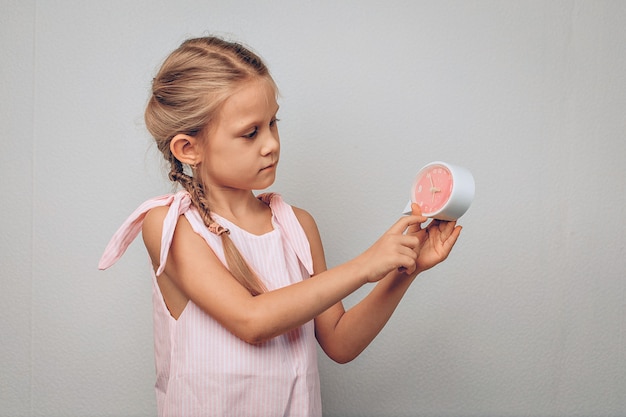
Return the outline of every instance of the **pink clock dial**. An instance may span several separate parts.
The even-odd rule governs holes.
[[[411,203],[417,203],[421,208],[424,216],[447,221],[456,220],[464,214],[471,204],[474,197],[475,188],[474,179],[470,171],[462,167],[439,161],[428,164],[419,171],[415,178],[411,192],[411,200],[404,210],[405,214],[411,214]]]
[[[427,169],[423,170],[415,180],[413,201],[420,205],[425,217],[442,209],[449,199],[453,188],[453,178],[451,173],[448,168],[442,165],[430,165]]]

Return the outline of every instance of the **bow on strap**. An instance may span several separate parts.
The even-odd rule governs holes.
[[[170,194],[154,198],[145,202],[138,207],[121,226],[113,236],[107,246],[99,262],[98,268],[102,270],[109,268],[124,254],[128,247],[137,236],[140,231],[147,212],[153,208],[161,206],[170,206],[164,221],[161,242],[161,249],[158,269],[155,275],[160,275],[163,271],[177,221],[179,216],[185,213],[191,205],[191,199],[189,194],[185,191],[181,191],[174,194]]]

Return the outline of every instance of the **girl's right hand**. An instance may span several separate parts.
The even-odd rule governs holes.
[[[417,236],[404,234],[408,227],[423,222],[423,217],[413,215],[402,217],[369,248],[354,260],[362,263],[362,267],[365,272],[368,282],[374,282],[378,281],[384,277],[390,272],[399,269],[410,275],[416,270],[416,261],[419,255],[419,240]]]

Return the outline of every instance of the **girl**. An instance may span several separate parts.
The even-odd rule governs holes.
[[[462,229],[453,222],[432,221],[425,229],[418,205],[414,205],[414,215],[402,217],[363,254],[344,264],[327,271],[321,240],[315,222],[306,211],[287,205],[278,194],[253,195],[252,190],[266,189],[274,182],[279,156],[277,88],[261,58],[242,46],[212,36],[187,40],[166,59],[153,82],[151,96],[145,114],[146,125],[171,168],[169,178],[182,186],[179,192],[152,199],[140,206],[114,235],[99,264],[100,269],[108,268],[119,258],[140,230],[153,266],[153,290],[157,404],[159,416],[322,416],[315,339],[330,358],[344,364],[359,355],[382,329],[416,275],[446,259]],[[340,301],[368,282],[379,282],[369,295],[347,312]]]

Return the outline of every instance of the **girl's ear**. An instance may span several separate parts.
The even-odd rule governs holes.
[[[170,151],[176,158],[176,159],[185,164],[192,165],[196,165],[201,162],[201,155],[199,143],[196,137],[184,134],[177,134],[170,142]]]

